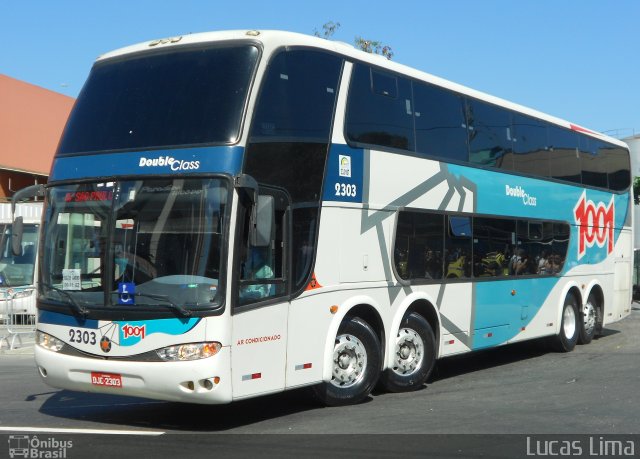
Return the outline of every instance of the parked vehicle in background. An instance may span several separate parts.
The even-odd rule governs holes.
[[[16,206],[15,216],[21,216],[23,220],[23,235],[18,255],[12,252],[13,219],[10,203],[0,203],[0,322],[7,324],[10,320],[13,325],[35,325],[36,301],[35,282],[37,271],[38,240],[42,214],[43,202],[23,202]]]

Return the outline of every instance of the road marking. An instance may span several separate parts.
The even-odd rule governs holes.
[[[109,435],[128,435],[151,436],[160,436],[165,434],[167,432],[159,431],[144,431],[122,430],[111,430],[89,429],[67,428],[26,427],[24,426],[15,427],[5,426],[1,426],[0,431],[9,432],[53,433],[66,434],[86,434]]]

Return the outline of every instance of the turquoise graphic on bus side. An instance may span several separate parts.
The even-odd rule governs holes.
[[[150,335],[156,333],[162,333],[170,335],[177,335],[186,334],[196,327],[201,320],[200,318],[194,318],[184,319],[173,318],[169,319],[160,319],[141,321],[114,322],[119,325],[119,342],[120,346],[131,346],[136,344]]]
[[[561,277],[542,277],[525,279],[503,280],[492,282],[479,282],[474,285],[475,293],[475,311],[472,349],[476,350],[504,343],[516,337],[533,319],[538,313]]]

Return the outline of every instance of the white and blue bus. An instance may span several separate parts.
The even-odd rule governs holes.
[[[36,364],[44,381],[58,388],[208,404],[222,403],[310,385],[329,406],[361,402],[378,382],[389,391],[408,391],[424,385],[437,359],[546,336],[562,351],[571,351],[577,343],[586,344],[608,324],[629,315],[631,300],[632,243],[629,151],[623,143],[551,116],[487,95],[339,43],[293,33],[270,31],[233,31],[189,35],[143,43],[103,55],[97,60],[68,120],[46,186],[40,262]]]

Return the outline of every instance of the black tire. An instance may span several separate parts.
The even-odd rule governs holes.
[[[314,387],[315,394],[326,406],[336,406],[356,404],[364,400],[370,393],[376,384],[380,375],[381,361],[381,350],[379,338],[369,324],[358,317],[351,317],[344,320],[339,329],[336,337],[332,365],[332,381],[324,382]]]
[[[580,329],[579,323],[580,321],[580,317],[578,309],[578,302],[573,294],[569,294],[565,299],[563,308],[559,334],[554,337],[554,346],[558,352],[569,352],[574,349],[578,340]]]
[[[582,308],[580,316],[580,323],[579,338],[578,340],[579,344],[589,344],[592,340],[596,333],[600,315],[599,310],[600,306],[595,296],[592,292],[589,296],[586,303]]]
[[[394,352],[394,366],[384,371],[380,379],[381,386],[389,392],[405,392],[419,389],[425,384],[435,365],[436,353],[436,343],[433,331],[429,323],[420,315],[416,313],[410,313],[403,318],[397,334]]]

